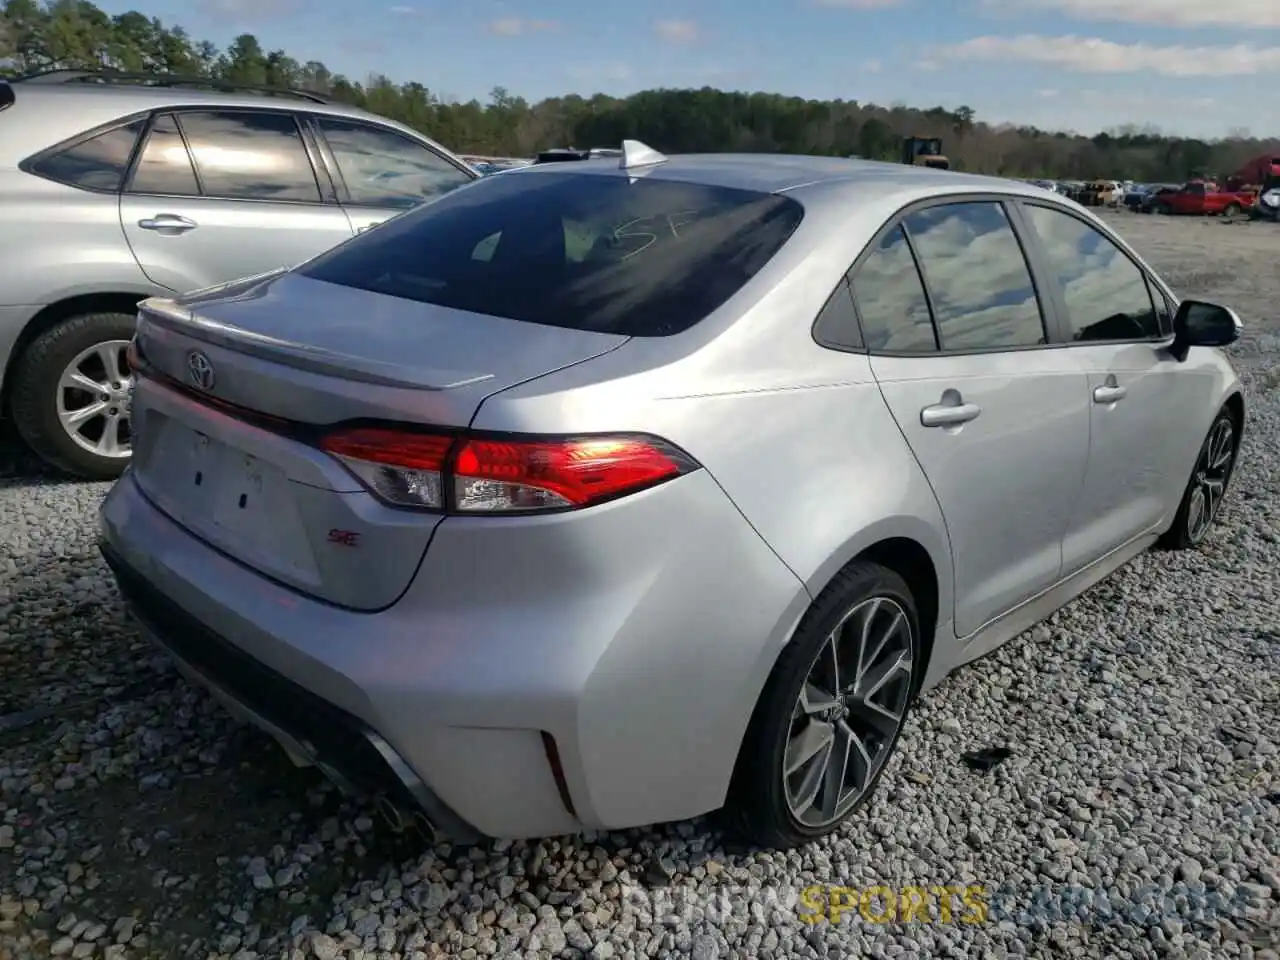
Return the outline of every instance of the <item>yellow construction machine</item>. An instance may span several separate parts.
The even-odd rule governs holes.
[[[916,165],[939,169],[950,169],[950,160],[942,153],[942,140],[937,138],[906,137],[903,141],[902,163],[909,165]]]

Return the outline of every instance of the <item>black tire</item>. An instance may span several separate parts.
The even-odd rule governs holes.
[[[921,680],[920,636],[918,610],[907,583],[895,572],[877,564],[858,561],[843,569],[816,599],[776,663],[757,704],[741,748],[722,815],[727,828],[748,845],[783,850],[833,833],[869,800],[895,748]],[[906,616],[910,633],[911,672],[906,702],[896,731],[879,753],[878,765],[858,799],[834,822],[817,827],[804,824],[791,812],[784,785],[783,760],[791,728],[793,708],[828,637],[856,605],[876,597],[893,601]]]
[[[1240,439],[1238,427],[1232,413],[1225,408],[1218,413],[1203,442],[1171,527],[1159,539],[1157,546],[1165,550],[1184,550],[1196,548],[1203,542],[1220,513],[1220,505],[1229,490],[1238,452]],[[1220,473],[1221,492],[1207,525],[1201,526],[1196,514],[1196,502],[1203,494],[1203,485],[1206,479],[1218,480],[1218,472],[1207,478],[1206,469],[1213,454],[1212,445],[1223,429],[1229,429],[1230,449],[1229,458]]]
[[[1223,211],[1223,216],[1227,218],[1232,218],[1239,215],[1241,212],[1241,207],[1237,204],[1231,202]]]
[[[1171,215],[1171,208],[1168,204],[1162,203],[1157,203],[1152,207],[1152,212],[1157,215]]]
[[[118,477],[128,465],[129,457],[108,457],[97,455],[76,444],[59,422],[57,408],[57,384],[68,365],[84,350],[111,341],[133,339],[136,317],[119,313],[97,313],[77,316],[60,323],[41,334],[30,344],[16,362],[10,397],[10,412],[19,434],[37,455],[59,469],[84,479],[109,480]]]

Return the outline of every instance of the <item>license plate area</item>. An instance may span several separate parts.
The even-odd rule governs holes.
[[[231,555],[267,573],[282,576],[301,585],[313,585],[318,579],[318,572],[287,476],[278,466],[167,416],[158,416],[149,423],[151,436],[135,466],[141,487],[162,510],[185,527]]]

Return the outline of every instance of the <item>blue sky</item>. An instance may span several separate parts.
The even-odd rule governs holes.
[[[224,45],[238,33],[254,32],[267,48],[282,48],[299,59],[317,59],[357,80],[377,70],[398,81],[416,80],[443,96],[484,99],[495,85],[532,100],[555,94],[604,92],[619,95],[654,86],[703,86],[776,92],[811,98],[841,98],[884,104],[972,106],[980,119],[1088,132],[1129,123],[1198,136],[1220,136],[1247,131],[1256,136],[1280,136],[1275,96],[1258,93],[1280,82],[1280,0],[659,0],[448,0],[211,0],[109,0],[99,5],[112,14],[131,8],[186,27],[195,37]]]

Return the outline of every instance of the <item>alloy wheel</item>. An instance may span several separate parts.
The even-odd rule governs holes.
[[[1210,529],[1216,517],[1225,492],[1235,453],[1234,442],[1234,429],[1230,420],[1224,417],[1216,421],[1203,447],[1196,465],[1187,513],[1187,538],[1193,543],[1199,543]]]
[[[783,778],[786,801],[793,818],[809,828],[823,828],[841,819],[866,795],[889,754],[906,715],[912,687],[914,645],[910,618],[900,604],[884,596],[860,601],[844,617],[821,645],[794,705],[783,762]]]
[[[59,423],[76,445],[97,456],[114,459],[127,458],[131,453],[131,407],[133,380],[126,356],[128,340],[111,340],[96,344],[80,352],[66,367],[57,384],[56,410]]]

